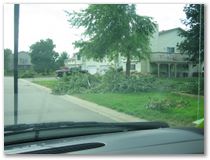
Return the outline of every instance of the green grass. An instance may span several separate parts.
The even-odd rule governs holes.
[[[156,92],[143,92],[141,93],[124,94],[122,93],[109,93],[97,94],[89,93],[77,94],[73,95],[79,98],[93,102],[97,104],[105,106],[121,112],[123,112],[144,119],[155,121],[163,121],[167,122],[172,126],[193,126],[192,122],[197,119],[197,111],[198,101],[197,97],[175,94],[176,93]],[[187,104],[177,108],[173,108],[168,111],[160,111],[156,110],[146,109],[145,105],[151,100],[149,99],[155,99],[153,98],[161,100],[166,99],[178,100],[183,99],[181,100],[187,101]],[[33,82],[38,84],[52,89],[56,84],[58,80],[39,80]],[[204,97],[200,96],[200,112],[199,116],[200,118],[204,117]]]
[[[172,126],[192,126],[192,122],[196,120],[197,116],[197,98],[193,97],[185,96],[180,96],[175,94],[169,93],[162,93],[158,92],[158,93],[151,92],[149,93],[125,94],[114,93],[98,94],[78,94],[74,96],[76,96],[83,99],[114,109],[121,112],[136,116],[143,119],[158,121],[163,121],[167,122]],[[188,105],[177,108],[174,108],[170,110],[165,112],[154,110],[148,109],[144,106],[148,103],[150,98],[165,99],[171,99],[178,100],[181,98],[187,101],[188,101]],[[203,117],[204,113],[204,101],[203,97],[201,97],[200,106],[200,117]]]
[[[47,87],[51,89],[57,84],[58,80],[35,80],[31,82]]]

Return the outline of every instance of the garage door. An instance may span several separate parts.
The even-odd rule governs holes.
[[[103,74],[108,70],[110,66],[108,65],[100,65],[100,73]]]
[[[90,74],[94,74],[97,73],[97,67],[94,65],[89,66],[87,67],[88,71]]]

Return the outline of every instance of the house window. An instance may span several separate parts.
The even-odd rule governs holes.
[[[170,53],[174,53],[175,52],[175,48],[173,47],[167,47],[167,51],[170,55]]]
[[[25,60],[22,58],[19,59],[19,64],[22,65],[25,63]]]
[[[77,58],[77,60],[81,60],[81,57],[78,53]]]
[[[24,59],[24,64],[27,64],[28,62],[28,60],[26,59]]]
[[[130,69],[131,70],[136,70],[136,65],[135,64],[131,64]]]

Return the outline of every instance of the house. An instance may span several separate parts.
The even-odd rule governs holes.
[[[18,53],[18,69],[27,69],[31,68],[32,64],[31,62],[31,58],[28,52],[22,51]],[[10,63],[9,68],[11,70],[13,70],[14,62],[14,55],[13,53],[10,57],[9,65]]]
[[[86,57],[82,57],[78,54],[75,54],[73,57],[68,60],[65,61],[65,66],[70,67],[79,67],[83,70],[87,70],[90,74],[94,74],[97,73],[102,74],[106,72],[109,68],[110,67],[114,65],[114,63],[109,61],[105,58],[101,61],[96,61],[92,59],[87,59]]]
[[[179,28],[176,28],[172,29],[160,32],[156,35],[156,42],[153,42],[152,47],[153,45],[152,52],[150,55],[149,68],[148,72],[156,75],[159,77],[185,77],[192,76],[192,71],[193,65],[191,64],[193,63],[188,60],[188,56],[186,55],[181,54],[179,50],[178,49],[177,44],[181,42],[183,38],[179,36],[179,32],[183,29]]]
[[[20,53],[19,51],[18,58],[18,65],[19,69],[29,69],[31,67],[32,63],[31,62],[31,58],[29,54],[29,53],[22,51]]]
[[[169,30],[159,32],[155,32],[151,40],[151,51],[149,59],[140,61],[134,58],[131,62],[131,72],[139,72],[143,73],[156,75],[159,77],[190,77],[198,73],[198,66],[193,66],[192,62],[188,60],[188,56],[181,54],[176,45],[181,42],[183,38],[179,36],[179,32],[183,29],[179,28],[174,28]],[[70,60],[66,61],[65,65],[69,67],[76,66],[80,67],[85,70],[92,74],[98,73],[103,74],[110,67],[122,67],[124,72],[126,69],[126,58],[121,56],[119,52],[118,59],[114,61],[110,61],[106,58],[102,61],[95,61],[92,59],[87,59],[77,54],[74,55]]]

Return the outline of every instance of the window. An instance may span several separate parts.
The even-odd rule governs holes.
[[[167,47],[167,52],[170,53],[174,53],[175,52],[175,48],[173,47]]]
[[[130,69],[132,70],[136,70],[136,65],[135,64],[131,64]]]
[[[81,60],[81,57],[78,53],[77,58],[77,60]]]

